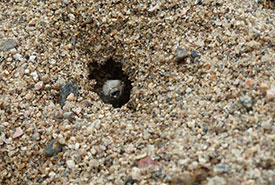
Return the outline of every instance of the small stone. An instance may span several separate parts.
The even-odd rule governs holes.
[[[71,21],[75,21],[75,16],[72,14],[68,14],[68,16]]]
[[[141,170],[139,168],[135,167],[133,167],[131,171],[131,175],[132,179],[137,180],[139,180],[141,177]]]
[[[30,56],[29,59],[29,61],[34,62],[36,58],[36,56]]]
[[[180,47],[178,47],[177,50],[176,62],[180,62],[186,58],[186,57],[190,56],[190,52],[189,51],[184,49]]]
[[[42,76],[41,79],[44,83],[48,83],[50,81],[50,77],[49,74],[46,74]]]
[[[38,82],[39,77],[38,76],[37,71],[35,71],[30,74],[36,82],[37,80]]]
[[[63,115],[65,119],[67,119],[71,121],[73,121],[73,116],[75,115],[71,112],[65,112]]]
[[[196,45],[202,47],[203,47],[205,43],[204,42],[204,41],[199,40],[195,42]]]
[[[40,19],[34,18],[29,22],[30,27],[31,26],[35,26],[39,20]]]
[[[135,159],[136,160],[138,160],[146,157],[148,155],[146,153],[142,153],[142,154],[136,156]]]
[[[13,134],[12,138],[14,139],[21,136],[22,134],[23,136],[23,130],[19,127],[17,127],[14,134]]]
[[[71,101],[75,101],[76,99],[76,98],[73,93],[71,93],[67,96],[66,100]]]
[[[269,89],[266,91],[266,96],[268,100],[271,100],[275,98],[275,87],[273,87]]]
[[[247,111],[248,111],[252,110],[253,106],[253,102],[254,104],[252,97],[248,96],[241,96],[243,97],[239,97],[241,98],[239,99],[241,104],[245,107]]]
[[[78,116],[80,116],[81,110],[82,112],[82,108],[81,107],[77,107],[79,108],[73,109],[73,112]]]
[[[193,58],[197,58],[198,56],[197,52],[193,50],[191,51],[191,55]]]
[[[32,137],[32,139],[37,141],[41,138],[40,137],[39,133],[34,133]]]
[[[187,87],[185,91],[187,93],[191,93],[192,91],[193,90],[189,87]]]
[[[65,102],[66,101],[68,96],[72,93],[73,93],[75,98],[76,97],[78,96],[78,87],[73,84],[75,83],[67,82],[66,82],[64,86],[61,87],[59,94],[59,100],[58,100],[62,108],[64,106]]]
[[[21,54],[17,53],[13,55],[13,57],[16,61],[17,60],[21,62],[24,62],[24,58]]]
[[[217,175],[225,173],[230,173],[230,166],[226,164],[220,163],[221,164],[217,164],[214,168],[214,173]]]
[[[271,129],[272,127],[272,119],[264,121],[263,121],[261,125],[262,127],[263,128],[267,130]]]
[[[64,137],[59,137],[58,141],[61,145],[65,145],[66,143],[66,141]]]
[[[49,175],[49,177],[53,178],[54,176],[55,178],[56,173],[54,172],[50,172]]]
[[[67,160],[66,163],[68,167],[68,168],[72,169],[75,168],[75,164],[74,160]]]
[[[53,156],[57,154],[62,151],[62,146],[58,141],[54,140],[50,141],[47,145],[45,150],[45,154],[48,156]]]
[[[189,121],[187,122],[187,126],[190,128],[194,128],[195,126],[195,120],[191,121]]]
[[[138,166],[140,168],[145,168],[151,165],[157,165],[157,162],[153,160],[152,160],[151,156],[148,156],[144,158],[140,160],[139,159]]]
[[[69,0],[63,0],[63,3],[67,5],[69,4]]]
[[[18,43],[19,42],[15,39],[9,39],[1,43],[0,44],[0,51],[8,51],[16,47]]]
[[[267,62],[272,60],[272,56],[268,54],[265,54],[265,55],[261,57],[261,61],[263,62]]]
[[[185,173],[178,175],[180,176],[176,176],[172,178],[169,184],[174,185],[191,185],[196,184],[195,181],[194,175],[188,172],[183,172]]]
[[[44,85],[43,81],[40,81],[36,83],[34,87],[34,89],[38,91],[42,89]]]
[[[180,161],[179,159],[177,163],[180,165],[187,165],[189,163],[189,159],[180,159]]]
[[[225,182],[224,178],[217,176],[214,177],[210,179],[209,180],[207,184],[208,185],[226,185],[226,180]]]
[[[269,86],[265,83],[261,83],[260,86],[260,88],[264,91],[268,90],[269,88]]]
[[[95,126],[91,125],[87,128],[87,132],[90,134],[93,134],[95,129],[94,128],[94,127]]]
[[[252,79],[247,79],[246,82],[247,85],[251,87],[254,85],[254,80]]]
[[[99,166],[99,164],[97,160],[96,159],[92,159],[89,164],[92,168],[98,168]]]
[[[56,111],[55,117],[58,119],[63,119],[64,118],[63,113],[62,111],[58,111],[57,113]]]
[[[94,121],[93,122],[92,124],[95,129],[100,129],[101,125],[101,121],[98,119]]]

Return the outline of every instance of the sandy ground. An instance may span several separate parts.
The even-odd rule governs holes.
[[[140,0],[126,1],[112,0],[108,1],[68,0],[1,0],[0,5],[0,127],[0,184],[169,184],[188,185],[201,184],[216,185],[260,184],[275,185],[275,168],[274,150],[275,128],[274,124],[275,110],[275,16],[274,5],[271,1],[241,0],[224,1],[204,0],[200,1],[168,0],[150,1]],[[132,88],[129,101],[119,109],[103,102],[95,89],[99,81],[88,78],[94,74],[101,75],[101,68],[96,72],[90,69],[91,64],[102,65],[110,59],[122,65],[122,69],[131,82]],[[60,104],[60,90],[67,82],[72,82],[76,88],[67,96],[63,108]]]

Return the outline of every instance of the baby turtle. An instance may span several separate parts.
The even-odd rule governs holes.
[[[106,103],[112,104],[115,108],[120,107],[123,103],[123,99],[125,87],[125,83],[123,81],[119,80],[107,80],[104,84],[102,88],[102,100]]]

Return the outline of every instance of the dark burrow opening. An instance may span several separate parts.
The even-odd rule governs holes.
[[[93,90],[95,92],[98,94],[104,103],[111,104],[115,108],[119,108],[128,102],[130,98],[130,94],[132,87],[131,82],[128,77],[128,76],[122,69],[122,64],[114,61],[113,59],[109,59],[102,65],[97,64],[99,63],[93,62],[89,63],[88,68],[89,66],[89,79],[95,79],[97,83],[96,84]]]

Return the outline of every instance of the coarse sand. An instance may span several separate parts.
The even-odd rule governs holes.
[[[116,184],[121,185],[148,184],[197,185],[201,184],[214,185],[275,185],[275,180],[275,46],[275,16],[274,1],[264,0],[113,0],[106,1],[93,0],[0,0],[0,184]],[[129,101],[117,108],[102,101],[100,96],[101,86],[106,80],[118,80],[129,82],[127,87],[130,93]],[[112,61],[104,72],[103,66],[108,61]]]

